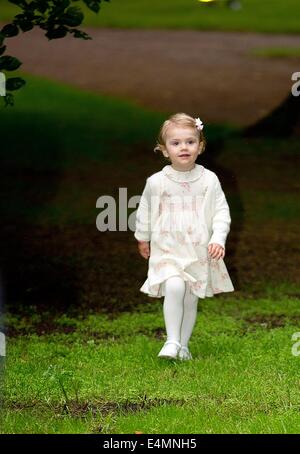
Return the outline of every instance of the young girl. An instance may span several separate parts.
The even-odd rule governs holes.
[[[225,242],[230,229],[231,218],[228,205],[219,180],[215,173],[201,165],[195,163],[198,156],[205,150],[205,139],[202,131],[203,127],[201,120],[179,112],[163,122],[154,151],[160,151],[171,163],[147,179],[136,215],[136,230],[134,235],[138,242],[138,249],[143,258],[149,259],[148,278],[139,290],[151,297],[164,297],[163,312],[167,335],[167,340],[158,355],[161,358],[169,358],[192,359],[188,344],[196,321],[198,298],[212,297],[216,293],[235,291],[223,260],[225,253]]]

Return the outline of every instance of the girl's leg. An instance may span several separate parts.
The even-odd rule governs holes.
[[[184,298],[184,302],[183,306],[184,312],[181,329],[180,338],[180,342],[183,347],[187,347],[196,321],[197,315],[198,297],[190,292],[188,285],[186,287],[186,292]]]
[[[163,309],[165,323],[167,335],[167,340],[180,342],[180,331],[182,322],[183,314],[183,303],[185,292],[186,287],[185,282],[180,276],[173,276],[166,280],[165,285],[165,296],[164,300]]]

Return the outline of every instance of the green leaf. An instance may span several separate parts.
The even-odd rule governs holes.
[[[19,77],[14,77],[16,78],[8,78],[6,81],[6,90],[11,91],[17,90],[19,89],[26,84],[26,81],[23,79]]]
[[[66,9],[70,4],[71,3],[70,0],[57,0],[56,3],[57,4],[61,5],[59,6],[62,7],[64,9]]]
[[[7,0],[11,3],[21,7],[27,6],[26,1],[24,0]]]
[[[49,6],[47,0],[46,2],[43,0],[36,0],[36,10],[43,14],[47,11],[48,7]]]
[[[5,52],[6,48],[6,46],[2,46],[1,48],[0,46],[0,55],[1,55]]]
[[[67,28],[63,26],[60,26],[55,29],[48,30],[48,31],[45,35],[49,40],[61,38],[67,35],[68,29]]]
[[[28,31],[32,29],[34,25],[33,20],[33,18],[30,18],[24,14],[18,14],[17,16],[16,14],[14,21],[21,29],[24,32]]]
[[[79,7],[71,7],[67,9],[67,11],[60,17],[59,21],[60,23],[68,26],[73,27],[77,26],[81,24],[84,18],[84,16]]]
[[[6,96],[3,97],[5,103],[5,107],[12,106],[14,105],[14,98],[13,94],[9,93],[7,93]]]
[[[58,0],[60,1],[55,1],[53,2],[54,4],[50,10],[50,4],[49,7],[50,11],[49,14],[49,15],[54,17],[59,18],[61,14],[63,14],[65,10],[70,4],[70,0]]]
[[[91,10],[96,13],[98,13],[100,9],[100,6],[101,0],[83,0],[87,7]]]
[[[83,32],[80,30],[76,29],[72,29],[71,31],[70,29],[70,34],[71,32],[74,36],[74,38],[80,38],[86,40],[90,40],[92,39],[87,33]]]
[[[16,58],[11,56],[3,56],[1,57],[0,58],[0,70],[4,70],[11,71],[18,69],[22,63]]]
[[[26,32],[32,29],[34,25],[29,21],[20,21],[18,24],[22,31],[22,32]]]
[[[11,23],[13,24],[8,24],[4,26],[1,30],[1,34],[5,36],[6,37],[12,37],[18,35],[19,31],[18,27],[15,24]]]
[[[14,19],[14,21],[17,25],[20,22],[24,21],[28,21],[34,23],[34,19],[36,18],[34,14],[34,12],[31,12],[27,10],[26,13],[22,14],[17,14]]]

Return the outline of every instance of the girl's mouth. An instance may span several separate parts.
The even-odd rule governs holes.
[[[190,157],[190,155],[188,154],[181,154],[183,155],[179,155],[179,157]]]

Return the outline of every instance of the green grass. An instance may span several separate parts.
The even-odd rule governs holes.
[[[18,336],[8,336],[5,369],[5,408],[2,417],[1,433],[131,433],[138,430],[147,433],[293,433],[298,431],[300,393],[298,372],[300,358],[292,355],[292,334],[300,329],[299,288],[284,277],[273,286],[263,285],[263,297],[255,295],[255,273],[252,284],[243,291],[207,299],[200,304],[198,321],[192,338],[191,349],[195,359],[187,363],[158,361],[157,354],[164,340],[161,303],[157,301],[135,307],[137,311],[112,318],[96,313],[84,312],[85,316],[56,315],[53,331],[37,336],[37,327],[53,317],[53,307],[48,313],[39,311],[37,306],[30,306],[30,293],[22,314],[7,313],[8,323]],[[75,273],[74,278],[85,282],[87,291],[97,293],[95,281],[86,283],[85,279],[100,266],[95,252],[89,250],[89,238],[68,238],[76,223],[94,225],[96,214],[95,203],[101,181],[111,163],[120,166],[133,190],[138,190],[134,172],[140,171],[152,150],[158,129],[166,114],[148,111],[130,102],[92,94],[26,75],[28,86],[17,94],[15,108],[1,110],[2,170],[1,186],[3,197],[2,222],[18,223],[20,230],[24,221],[33,225],[43,223],[49,228],[39,245],[33,242],[33,261],[29,267],[39,266],[42,244],[46,251],[43,259],[55,267],[63,263],[65,270],[79,262],[84,276]],[[269,220],[281,221],[287,227],[284,245],[291,226],[297,224],[299,203],[295,198],[298,168],[292,161],[300,154],[297,140],[245,140],[229,134],[236,129],[219,125],[207,125],[208,142],[225,137],[226,143],[218,157],[218,164],[225,167],[237,178],[238,191],[228,194],[234,220],[241,215],[241,199],[248,230],[257,222],[272,229]],[[72,242],[57,258],[50,250],[56,230],[50,229],[65,223],[72,225],[63,240]],[[108,265],[123,279],[119,269],[126,262],[116,263],[116,254],[110,254]],[[39,270],[30,268],[28,283]],[[49,269],[41,263],[42,270],[48,273]],[[102,298],[101,288],[95,298]],[[282,232],[275,230],[279,239]],[[280,267],[286,258],[284,253]]]
[[[5,390],[6,405],[2,420],[2,433],[132,433],[138,431],[152,433],[297,433],[300,393],[298,372],[300,358],[292,355],[292,334],[299,331],[300,308],[298,298],[288,297],[279,289],[272,289],[272,295],[259,299],[244,299],[221,297],[205,300],[199,303],[199,313],[191,344],[194,360],[190,362],[164,361],[157,359],[164,338],[156,339],[154,334],[163,327],[161,304],[155,301],[146,314],[139,310],[132,314],[126,313],[113,320],[103,315],[93,314],[81,319],[72,319],[64,316],[56,321],[58,326],[74,326],[74,333],[38,336],[31,334],[21,337],[8,339]],[[280,317],[284,322],[282,327],[273,328],[259,320],[255,323],[248,320],[259,315],[268,318]]]
[[[147,140],[155,134],[158,127],[163,118],[162,114],[138,108],[136,104],[128,99],[123,101],[117,98],[97,95],[62,84],[58,84],[47,80],[16,72],[14,76],[22,76],[26,81],[26,87],[15,93],[15,106],[5,108],[3,103],[0,112],[0,127],[2,143],[7,143],[7,153],[1,155],[7,164],[11,163],[15,166],[29,165],[37,170],[49,169],[53,170],[71,165],[75,165],[76,159],[89,158],[99,162],[104,159],[110,162],[117,162],[120,156],[119,143],[123,143],[123,150],[128,150],[130,146]],[[15,135],[15,127],[18,123],[18,136]],[[111,144],[117,144],[113,149]],[[35,129],[31,128],[34,123]]]
[[[260,57],[275,58],[299,58],[300,56],[300,49],[298,48],[275,47],[274,48],[254,49],[252,50],[251,55]]]
[[[88,185],[83,181],[76,181],[68,191],[62,205],[48,203],[45,213],[41,213],[41,202],[52,198],[57,189],[57,184],[68,169],[84,171],[88,166],[99,165],[104,161],[108,164],[112,165],[131,152],[132,148],[142,143],[153,141],[164,118],[162,114],[141,109],[132,102],[111,97],[98,96],[63,85],[25,75],[27,86],[15,95],[15,106],[0,109],[0,130],[2,147],[1,154],[2,164],[7,170],[1,184],[12,202],[8,204],[3,200],[3,208],[8,218],[20,216],[30,222],[37,217],[53,224],[64,217],[66,222],[71,219],[81,222],[85,216],[85,222],[90,222],[91,216],[95,217],[95,204],[100,192],[91,194],[87,192]],[[27,169],[33,181],[29,184],[21,169]],[[33,204],[32,197],[38,196],[33,183],[38,186],[40,200]],[[88,205],[86,214],[80,211],[88,199]],[[42,175],[44,175],[44,192],[41,183]],[[18,135],[14,133],[18,124]],[[81,209],[78,203],[82,200]],[[20,171],[23,175],[20,179]]]
[[[146,110],[127,100],[93,94],[25,74],[27,86],[15,94],[15,106],[11,108],[3,108],[0,112],[0,131],[2,144],[5,144],[5,154],[2,150],[1,163],[7,170],[1,182],[2,191],[8,193],[3,199],[2,212],[6,219],[19,218],[26,222],[38,222],[45,224],[91,223],[96,217],[95,203],[101,192],[95,190],[95,186],[87,183],[85,178],[74,177],[64,182],[64,176],[77,171],[91,176],[91,168],[100,165],[103,161],[111,165],[119,165],[122,160],[122,168],[134,173],[134,160],[142,157],[135,154],[136,147],[151,155],[160,125],[167,118],[167,114]],[[260,140],[246,141],[231,134],[237,131],[233,125],[224,126],[211,124],[206,126],[206,135],[208,142],[216,141],[223,137],[226,141],[226,145],[222,152],[220,163],[228,161],[240,184],[239,193],[227,193],[234,218],[238,219],[242,214],[240,203],[242,199],[248,222],[262,222],[270,219],[293,220],[298,219],[300,208],[296,192],[288,190],[297,182],[296,166],[290,168],[290,180],[283,192],[271,190],[274,181],[281,181],[281,165],[275,166],[270,174],[270,186],[267,190],[258,186],[248,188],[248,181],[243,182],[244,173],[239,170],[242,160],[247,168],[247,176],[253,171],[253,181],[266,180],[266,175],[255,175],[258,157],[262,168],[268,168],[270,160],[276,160],[281,156],[296,156],[299,152],[298,140]],[[25,175],[20,176],[26,168],[32,179],[30,185]],[[129,181],[129,191],[136,191]],[[18,136],[14,133],[18,124]],[[109,194],[111,189],[107,188],[105,194]],[[8,205],[7,196],[11,201]]]
[[[144,109],[128,99],[121,100],[117,98],[97,95],[29,75],[16,73],[25,77],[27,83],[25,87],[15,94],[15,106],[0,109],[0,133],[3,146],[1,156],[2,166],[7,169],[0,184],[11,201],[8,205],[6,197],[2,198],[3,204],[2,210],[7,218],[19,217],[28,222],[38,218],[43,223],[59,224],[72,222],[89,223],[96,216],[95,209],[96,200],[101,194],[83,180],[74,179],[68,183],[69,187],[66,192],[62,187],[63,199],[51,201],[57,190],[57,185],[66,173],[71,171],[90,172],[90,168],[100,165],[103,161],[110,165],[119,165],[120,160],[124,161],[121,168],[130,170],[134,165],[135,159],[140,160],[142,152],[154,154],[153,150],[160,126],[168,114]],[[217,138],[226,136],[233,128],[229,126],[210,125],[207,129],[207,136]],[[30,184],[22,169],[30,173],[32,180]],[[40,199],[33,203],[33,197]],[[18,134],[14,133],[18,124]],[[39,192],[35,191],[35,181]],[[139,147],[138,155],[134,151]],[[49,200],[45,207],[44,200]]]
[[[288,0],[284,1],[278,0],[240,0],[244,7],[237,12],[224,7],[224,1],[215,7],[205,5],[196,0],[148,0],[112,0],[108,3],[104,2],[98,15],[84,8],[86,12],[85,25],[98,27],[147,28],[191,29],[204,30],[249,31],[283,33],[299,33],[299,25],[300,5],[298,0]],[[0,0],[0,21],[6,22],[10,20],[15,12],[20,10],[4,0]]]

